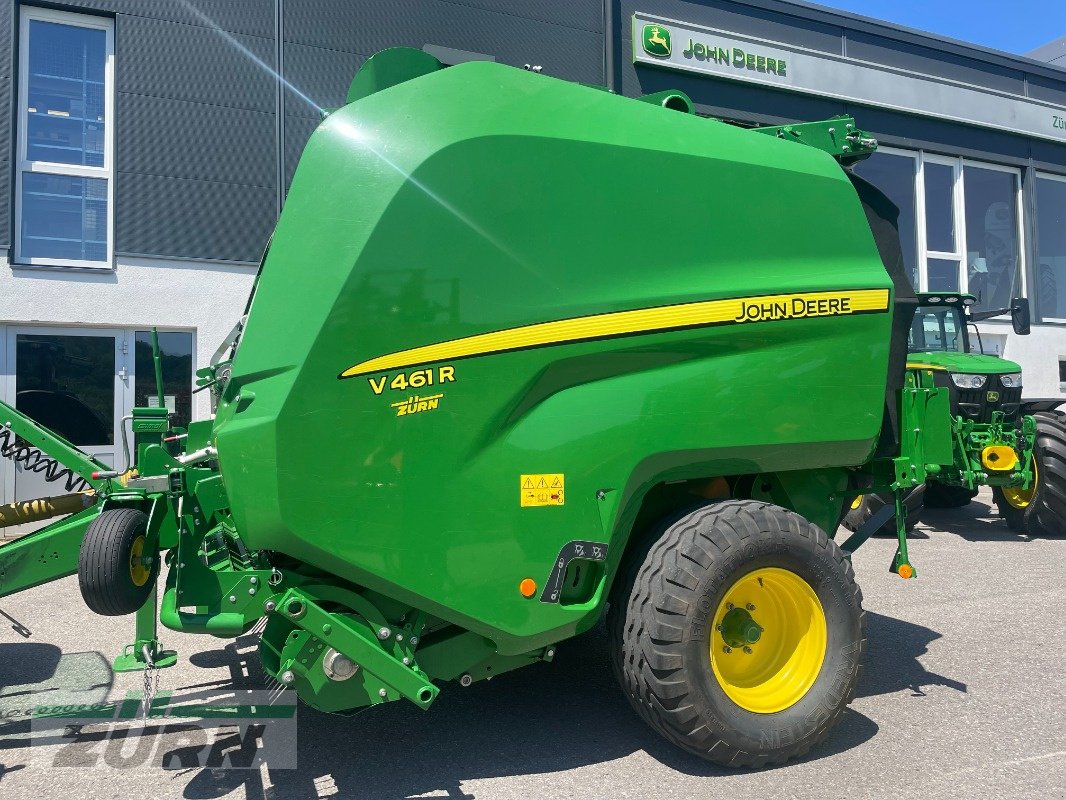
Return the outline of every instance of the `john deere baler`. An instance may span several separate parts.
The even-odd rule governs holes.
[[[395,49],[375,56],[354,79],[347,104],[328,115],[308,143],[229,355],[198,373],[217,401],[216,417],[176,430],[159,407],[134,411],[135,470],[120,475],[83,460],[74,467],[95,489],[93,507],[0,550],[0,596],[77,570],[85,602],[104,615],[138,613],[138,637],[115,667],[125,670],[170,663],[154,634],[154,578],[166,562],[160,620],[170,628],[232,637],[267,619],[260,650],[266,671],[319,710],[349,711],[402,697],[428,708],[446,681],[463,685],[553,657],[559,644],[608,617],[615,671],[640,716],[681,747],[723,764],[758,765],[799,755],[827,734],[853,695],[864,648],[863,611],[848,556],[874,529],[865,527],[840,548],[830,537],[856,495],[894,491],[900,539],[892,570],[910,577],[900,496],[952,453],[948,426],[929,425],[925,436],[900,435],[947,411],[947,394],[906,381],[906,334],[916,302],[902,272],[892,204],[844,168],[877,146],[848,119],[751,130],[697,117],[684,94],[669,91],[637,100],[488,62],[444,68],[425,53]],[[10,408],[7,426],[48,452],[63,445]],[[49,571],[25,565],[60,538],[69,554]]]

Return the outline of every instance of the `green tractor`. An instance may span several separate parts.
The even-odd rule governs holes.
[[[907,339],[919,302],[906,277],[892,202],[847,168],[877,148],[850,118],[750,130],[697,116],[683,92],[665,92],[634,99],[485,61],[446,67],[424,52],[401,49],[376,54],[355,75],[345,106],[327,115],[306,146],[242,320],[218,360],[197,373],[217,404],[215,416],[178,429],[164,406],[157,365],[157,406],[133,409],[129,469],[103,466],[17,409],[0,405],[0,451],[58,476],[64,468],[90,485],[92,505],[0,548],[0,597],[76,573],[86,605],[101,615],[136,614],[135,638],[113,665],[119,671],[172,665],[155,629],[233,637],[261,629],[259,654],[266,673],[317,710],[346,714],[401,699],[428,710],[440,694],[553,658],[568,640],[607,620],[614,672],[637,714],[676,746],[728,767],[757,767],[798,757],[827,737],[855,693],[866,645],[865,618],[850,555],[891,517],[899,540],[889,568],[903,579],[917,576],[906,547],[904,494],[928,479],[974,481],[974,470],[955,462],[953,440],[987,434],[953,421],[945,370],[907,367]],[[1012,446],[1018,462],[1002,485],[1032,490],[1034,445],[1041,473],[1055,473],[1029,422],[1013,429],[1001,418],[986,448]],[[893,501],[840,543],[833,536],[856,496],[888,492]],[[79,506],[77,499],[0,512],[16,522]]]
[[[907,527],[912,529],[923,507],[956,508],[968,505],[981,486],[991,486],[997,508],[1011,530],[1023,534],[1052,536],[1066,534],[1062,520],[1066,517],[1066,414],[1057,410],[1062,400],[1022,400],[1023,379],[1020,366],[1014,362],[984,354],[975,322],[1009,313],[1016,335],[1028,335],[1030,326],[1028,301],[1016,298],[1009,309],[972,312],[977,298],[966,294],[942,292],[921,294],[908,337],[908,369],[916,384],[943,388],[950,397],[952,460],[906,494]],[[883,493],[858,496],[844,519],[844,526],[855,531],[893,498]],[[895,526],[887,522],[881,530],[894,536]]]

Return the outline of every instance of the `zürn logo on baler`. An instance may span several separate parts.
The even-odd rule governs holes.
[[[670,31],[660,25],[650,24],[644,26],[643,30],[642,39],[643,48],[649,55],[660,57],[669,57],[671,53]]]

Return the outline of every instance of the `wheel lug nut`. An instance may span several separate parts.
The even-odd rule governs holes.
[[[752,654],[753,652],[752,648],[749,646],[744,646],[743,651],[747,654]]]
[[[729,610],[733,610],[734,608],[735,607],[733,603],[729,602],[728,604],[727,602],[727,609]]]
[[[750,612],[751,611],[756,611],[756,607],[753,603],[749,603],[746,605],[746,609]]]
[[[721,632],[722,628],[721,624],[717,624],[715,627],[715,628],[717,632]]]
[[[732,648],[728,646],[723,646],[723,651],[727,654],[731,653],[732,652]]]

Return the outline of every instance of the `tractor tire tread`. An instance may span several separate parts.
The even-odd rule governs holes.
[[[1025,513],[1025,525],[1030,535],[1047,536],[1066,536],[1066,412],[1054,411],[1034,413],[1037,424],[1036,451],[1039,455],[1039,488],[1031,506]]]

